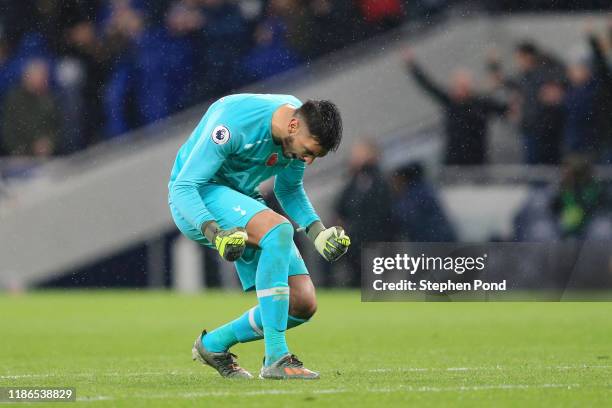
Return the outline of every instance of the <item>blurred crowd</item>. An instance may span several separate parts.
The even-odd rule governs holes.
[[[353,145],[348,165],[349,175],[348,180],[336,199],[334,210],[337,217],[337,223],[349,231],[353,248],[360,248],[367,242],[453,242],[461,240],[454,220],[447,212],[445,202],[440,198],[439,188],[426,173],[423,165],[418,162],[409,163],[386,174],[381,168],[381,154],[376,143],[370,139],[365,139]],[[549,184],[533,186],[524,202],[513,217],[513,227],[510,236],[489,236],[490,241],[529,242],[594,241],[612,241],[612,191],[610,184],[601,180],[595,175],[594,168],[589,156],[581,154],[570,154],[563,159],[558,180]],[[362,250],[348,252],[345,258],[348,274],[343,284],[356,287],[360,285]]]
[[[446,144],[444,163],[451,165],[478,165],[486,162],[488,127],[490,120],[495,117],[503,117],[515,125],[519,133],[523,163],[559,165],[564,157],[571,154],[581,154],[589,156],[595,162],[608,164],[612,161],[612,54],[609,50],[612,43],[612,22],[608,28],[608,33],[596,33],[591,26],[586,27],[584,47],[579,47],[567,61],[562,60],[532,40],[525,40],[515,45],[514,54],[514,71],[503,66],[496,50],[490,50],[487,62],[487,79],[484,92],[477,90],[473,72],[462,68],[455,69],[447,86],[436,83],[418,62],[410,48],[404,52],[404,59],[409,73],[417,84],[441,106],[445,122]]]
[[[446,0],[129,0],[24,0],[0,3],[0,155],[46,157],[78,151],[95,143],[122,135],[130,130],[159,120],[187,107],[219,96],[239,87],[309,62],[321,55],[394,27],[409,19],[428,19],[457,1]],[[603,49],[595,41],[590,70],[565,74],[561,63],[546,67],[547,55],[532,44],[522,44],[520,50],[523,59],[532,61],[517,78],[507,78],[496,61],[491,61],[491,76],[497,80],[497,92],[511,87],[524,98],[525,113],[543,97],[545,104],[567,105],[567,132],[577,134],[583,130],[578,122],[587,114],[578,98],[605,101],[608,94],[589,95],[608,77],[597,57],[603,57]],[[486,131],[483,123],[489,116],[505,114],[513,108],[492,100],[482,103],[473,91],[469,73],[458,74],[448,101],[423,72],[415,68],[415,77],[451,110],[449,126],[455,132],[476,128],[479,135]],[[522,115],[526,140],[537,140],[529,145],[529,162],[557,162],[559,157],[540,157],[538,139],[556,138],[534,127],[527,115]],[[458,135],[459,149],[473,156],[453,152],[447,162],[476,162],[484,160],[478,142]],[[596,145],[587,137],[578,138],[568,135],[574,150]],[[477,114],[463,115],[461,106],[473,103]],[[509,1],[500,6],[502,10],[522,7],[519,1]],[[552,122],[558,125],[558,110],[545,111]],[[545,88],[540,99],[533,89],[537,82]],[[555,75],[555,83],[550,86],[549,75]],[[603,110],[598,120],[605,121]]]
[[[318,56],[400,24],[407,17],[406,4],[400,0],[150,0],[21,0],[1,3],[0,14],[0,154],[44,157],[75,152],[99,141],[117,137],[132,129],[151,123],[196,103],[218,96],[247,83],[262,79],[310,61]],[[427,1],[419,10],[428,11]],[[443,4],[445,0],[431,3]]]
[[[390,175],[384,173],[380,167],[381,153],[376,143],[371,139],[363,139],[352,146],[349,164],[349,179],[336,199],[334,208],[338,223],[350,232],[352,248],[361,248],[365,242],[411,241],[416,242],[451,242],[457,239],[454,228],[441,203],[436,189],[426,176],[423,166],[419,163],[410,163],[396,170]],[[348,280],[344,283],[350,286],[360,286],[361,250],[349,251],[345,257],[349,272]]]

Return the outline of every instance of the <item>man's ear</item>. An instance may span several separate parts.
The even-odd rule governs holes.
[[[289,126],[289,132],[291,133],[295,133],[299,129],[300,123],[298,118],[294,117],[290,119]]]

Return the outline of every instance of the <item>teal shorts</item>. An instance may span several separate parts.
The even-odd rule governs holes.
[[[226,186],[218,185],[208,185],[200,190],[200,195],[206,207],[223,229],[227,229],[235,227],[245,227],[252,217],[261,211],[269,209],[262,199],[254,199]],[[255,280],[257,267],[261,253],[260,249],[247,247],[242,257],[234,263],[244,291],[254,290],[255,286]],[[208,247],[214,248],[202,234],[183,218],[172,202],[169,201],[170,210],[175,223],[180,231],[191,240]],[[308,274],[307,268],[295,243],[293,243],[293,249],[289,265],[289,276]]]

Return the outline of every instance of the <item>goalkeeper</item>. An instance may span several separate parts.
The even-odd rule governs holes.
[[[347,251],[351,241],[340,227],[325,228],[303,190],[303,176],[306,165],[338,148],[342,133],[342,121],[337,107],[332,102],[310,100],[303,104],[297,98],[287,95],[238,94],[221,98],[210,107],[190,137],[178,152],[169,183],[169,205],[174,221],[181,232],[194,241],[217,249],[221,257],[235,264],[243,289],[256,291],[258,304],[234,320],[209,332],[205,330],[197,337],[192,351],[193,359],[214,367],[223,377],[252,378],[251,374],[237,364],[236,356],[228,350],[235,344],[265,339],[265,359],[259,377],[267,379],[318,379],[319,374],[306,368],[289,350],[285,337],[285,331],[308,321],[316,310],[315,290],[305,265],[293,240],[294,229],[287,219],[268,208],[259,193],[258,184],[275,175],[274,193],[284,210],[306,233],[319,253],[328,261],[335,261]]]

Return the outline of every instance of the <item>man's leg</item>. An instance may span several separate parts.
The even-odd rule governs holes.
[[[226,229],[234,227],[245,227],[253,217],[262,212],[271,212],[263,202],[254,199],[225,186],[212,185],[201,189],[200,194],[206,206],[222,228]],[[210,336],[204,331],[197,337],[192,350],[192,358],[213,367],[225,378],[253,378],[250,374],[239,366],[236,360],[236,356],[220,347],[209,350],[203,340]],[[202,234],[202,233],[191,226],[174,207],[170,201],[169,203],[173,218],[180,231],[193,240],[206,246],[213,247]],[[255,269],[244,278],[240,276],[245,288],[254,285],[255,277]],[[229,332],[220,329],[214,331],[219,335],[217,346],[229,340],[221,338]]]
[[[306,322],[316,312],[316,304],[314,287],[309,276],[303,274],[289,277],[289,283],[291,290],[291,296],[290,315],[288,315],[287,328],[295,327]],[[280,359],[272,362],[261,369],[259,377],[265,379],[319,379],[319,374],[304,367],[303,363],[293,354],[287,354]],[[265,315],[265,310],[261,309],[262,315]],[[255,316],[257,310],[253,310]]]
[[[266,360],[270,362],[288,353],[284,333],[287,327],[289,304],[288,272],[293,248],[293,228],[284,217],[270,210],[265,210],[254,215],[246,225],[250,245],[258,246],[261,250],[257,265],[255,283],[259,304],[261,326],[266,345]],[[238,341],[248,341],[240,332],[234,333],[231,322],[215,330],[204,337],[203,342],[207,350],[215,352],[225,351]],[[255,309],[251,313],[247,312],[242,320],[253,321]]]
[[[287,222],[282,222],[269,229],[259,242],[262,253],[258,264],[256,278],[256,291],[260,309],[264,335],[265,351],[265,365],[269,365],[290,353],[285,338],[289,308],[289,292],[288,279],[289,259],[293,241],[293,226]]]
[[[290,261],[290,272],[295,275],[289,276],[290,298],[289,313],[286,325],[287,329],[297,326],[308,321],[316,310],[316,303],[315,290],[304,263],[295,246]],[[203,339],[204,344],[208,344],[214,339],[219,342],[219,350],[227,350],[236,343],[253,341],[264,338],[264,327],[261,316],[262,307],[258,305],[250,309],[237,319],[219,328],[207,335]],[[320,375],[303,367],[302,363],[294,356],[288,353],[282,359],[278,360],[271,366],[262,368],[261,377],[279,379],[316,379]],[[241,264],[239,272],[243,282],[250,282],[251,269],[260,259],[256,259],[251,263]],[[207,349],[214,346],[208,345]]]
[[[246,227],[250,245],[261,248],[257,262],[257,269],[244,276],[240,275],[244,288],[255,286],[259,293],[259,315],[265,336],[268,361],[271,354],[280,354],[284,352],[284,358],[278,360],[264,374],[264,378],[298,378],[307,379],[318,378],[318,374],[304,368],[296,357],[288,353],[284,333],[288,325],[293,327],[302,323],[307,319],[300,316],[292,316],[289,324],[289,304],[288,265],[292,258],[299,257],[303,268],[302,274],[308,274],[293,241],[293,229],[286,219],[269,209],[261,202],[253,199],[224,186],[210,186],[200,193],[207,206],[223,229],[238,226]],[[232,376],[239,370],[245,373],[236,363],[235,356],[226,351],[228,347],[238,341],[238,336],[232,333],[230,322],[208,334],[204,331],[197,339],[192,352],[194,358],[214,367],[224,376],[230,376],[225,371],[231,370]],[[185,227],[182,217],[173,210],[173,217],[179,229],[193,240],[208,245],[206,240],[199,231],[191,231],[192,227]],[[275,293],[266,301],[266,295],[274,288],[279,288],[280,293]],[[227,202],[240,204],[240,206],[228,207]],[[211,350],[206,346],[210,338]],[[256,319],[255,308],[251,316]],[[291,371],[293,375],[286,375],[287,370]],[[270,256],[266,261],[265,254]],[[224,359],[221,363],[215,360]]]
[[[316,310],[316,299],[314,286],[309,276],[308,271],[297,247],[294,242],[289,267],[289,277],[290,297],[289,314],[286,329],[290,329],[308,321]],[[237,343],[244,343],[263,339],[263,327],[261,319],[260,305],[256,305],[235,320],[215,330],[207,335],[207,348],[220,352],[225,351]],[[259,253],[247,260],[240,260],[236,262],[236,268],[243,284],[247,288],[254,285],[257,265],[259,261]]]

